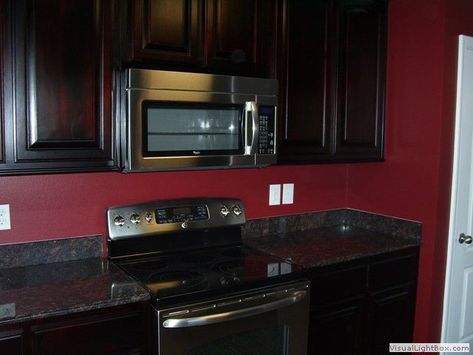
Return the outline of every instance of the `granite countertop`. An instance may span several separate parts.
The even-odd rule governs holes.
[[[88,259],[11,268],[0,269],[0,325],[4,324],[103,308],[113,306],[150,300],[150,296],[148,292],[116,266],[101,258],[92,258]]]
[[[267,235],[255,238],[246,238],[245,243],[249,246],[281,258],[286,259],[305,268],[309,268],[328,265],[353,260],[361,258],[421,245],[420,237],[409,235],[395,235],[383,232],[375,231],[343,224],[334,226],[325,227]]]

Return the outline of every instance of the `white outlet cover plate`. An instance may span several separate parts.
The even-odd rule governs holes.
[[[0,205],[0,230],[10,230],[11,228],[10,215],[10,208],[9,204],[2,204],[4,205]]]
[[[276,205],[280,205],[281,203],[281,185],[279,184],[272,184],[270,185],[269,186],[269,205],[271,206]]]
[[[294,184],[292,183],[286,183],[288,184],[283,184],[282,203],[283,204],[293,204],[294,202]]]

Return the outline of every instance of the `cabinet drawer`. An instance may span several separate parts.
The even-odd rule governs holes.
[[[366,288],[367,269],[365,265],[326,272],[321,272],[311,276],[312,285],[311,298],[311,305],[321,305],[340,301],[349,298],[357,296],[365,292]]]
[[[418,258],[417,254],[413,253],[414,254],[405,255],[390,259],[372,263],[369,267],[369,283],[368,285],[369,289],[374,291],[404,284],[410,282],[414,282],[417,280]]]

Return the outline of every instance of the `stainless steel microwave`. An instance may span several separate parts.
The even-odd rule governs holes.
[[[122,135],[122,153],[125,171],[187,170],[191,169],[249,167],[270,165],[276,162],[277,94],[277,81],[269,79],[138,69],[128,69],[126,73],[126,113],[121,125]]]

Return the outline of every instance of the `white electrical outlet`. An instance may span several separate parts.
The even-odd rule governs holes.
[[[279,184],[270,184],[269,189],[269,205],[271,206],[276,205],[280,205],[281,203],[281,185]]]
[[[0,205],[0,230],[10,230],[11,228],[10,215],[10,208],[9,204],[2,204],[4,205]]]
[[[294,202],[294,185],[293,183],[289,183],[287,184],[283,184],[282,203],[283,204],[293,204]]]

